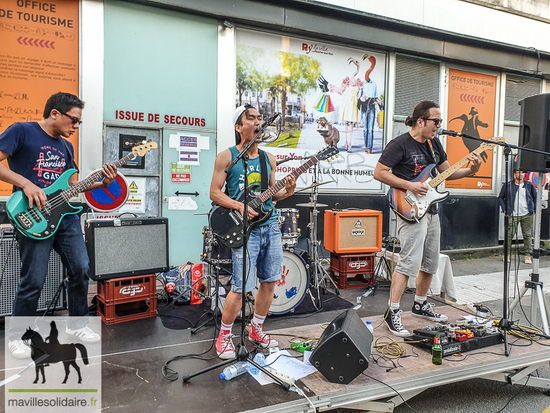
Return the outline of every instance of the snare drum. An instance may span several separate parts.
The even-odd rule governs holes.
[[[218,241],[211,231],[209,227],[205,226],[203,229],[203,254],[200,255],[202,260],[207,260],[214,264],[232,264],[232,250],[228,247],[222,243]]]
[[[309,267],[301,256],[288,250],[283,250],[283,262],[281,278],[276,284],[274,292],[274,298],[268,313],[278,315],[290,312],[293,313],[295,309],[303,300],[306,294],[310,284],[310,278]],[[256,280],[256,287],[253,291],[254,298],[260,282]]]
[[[298,209],[290,208],[283,208],[279,210],[279,216],[278,220],[280,229],[282,236],[282,243],[284,248],[289,248],[297,245],[300,234],[300,230],[298,227],[299,212]]]

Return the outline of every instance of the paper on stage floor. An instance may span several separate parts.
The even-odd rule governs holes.
[[[297,380],[302,378],[317,371],[310,363],[305,363],[291,356],[287,350],[285,350],[269,355],[266,359],[266,365],[275,370],[293,377]],[[261,370],[258,374],[252,376],[262,385],[274,383],[270,380],[263,379]]]

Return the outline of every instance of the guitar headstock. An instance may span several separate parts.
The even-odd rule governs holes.
[[[486,143],[484,142],[479,148],[482,152],[486,150],[493,149],[496,145],[497,144],[490,143]],[[491,142],[505,142],[505,138],[503,137],[498,137],[498,136],[490,139]]]
[[[157,143],[152,141],[153,140],[148,140],[150,141],[145,142],[141,145],[135,146],[132,149],[133,155],[143,157],[146,153],[152,149],[156,149],[158,147]]]
[[[318,152],[315,156],[318,160],[326,160],[337,155],[339,152],[336,146],[337,145],[329,145]]]

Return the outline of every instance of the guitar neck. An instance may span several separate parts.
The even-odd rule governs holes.
[[[102,169],[93,173],[83,180],[66,190],[62,194],[63,198],[67,200],[75,196],[84,191],[89,187],[96,182],[100,181],[104,176],[103,169]],[[136,157],[133,152],[113,163],[113,165],[118,168],[125,164]]]
[[[269,188],[265,191],[261,193],[258,197],[262,203],[267,202],[272,196],[276,194],[285,187],[285,181],[286,177],[281,180],[279,180],[276,184]],[[306,171],[309,168],[318,162],[317,157],[313,156],[315,157],[310,158],[307,162],[303,164],[287,176],[291,175],[296,178]]]
[[[468,158],[469,154],[446,170],[430,180],[429,185],[433,188],[435,188],[444,181],[450,176],[469,162]],[[473,151],[480,155],[484,151],[481,146]]]

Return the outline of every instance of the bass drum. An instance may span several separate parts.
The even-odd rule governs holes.
[[[279,315],[289,313],[293,313],[295,309],[303,300],[310,285],[310,277],[309,266],[300,255],[284,249],[283,254],[282,278],[276,282],[273,301],[268,314]],[[257,279],[256,287],[253,292],[255,298],[259,286],[259,282]]]

